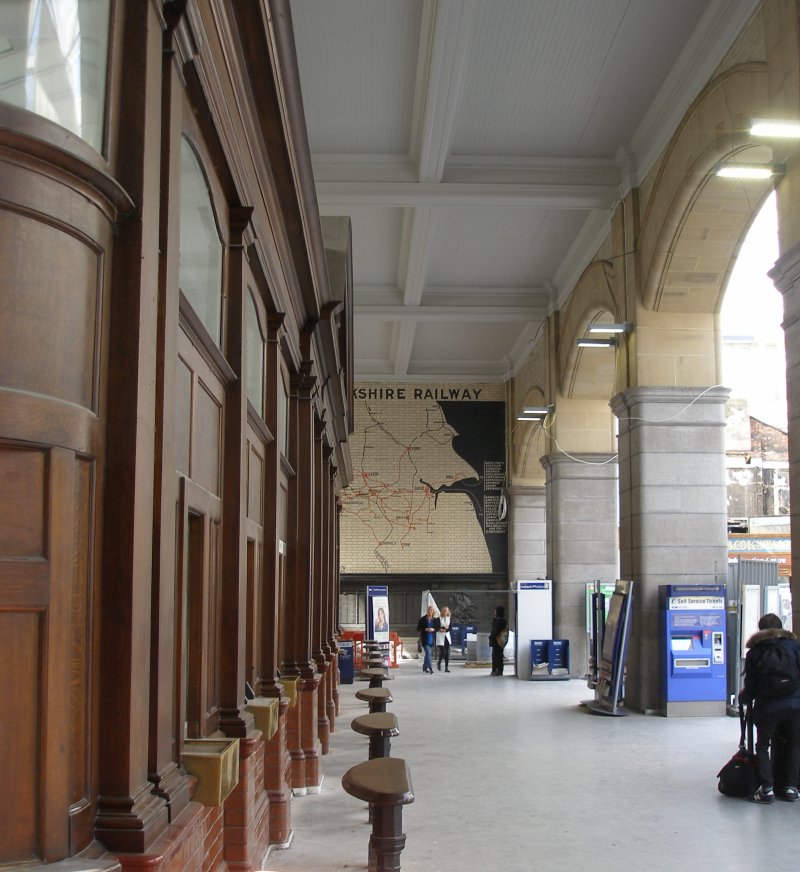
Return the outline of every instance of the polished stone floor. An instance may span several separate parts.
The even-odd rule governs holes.
[[[507,675],[499,679],[457,661],[448,673],[422,674],[420,661],[406,660],[390,683],[401,735],[392,740],[391,754],[408,760],[416,799],[402,814],[407,843],[401,857],[402,872],[544,872],[645,872],[707,870],[795,869],[800,848],[800,802],[761,806],[719,795],[716,774],[738,744],[738,721],[733,718],[665,718],[632,714],[618,718],[593,715],[579,704],[592,696],[584,681],[526,682]],[[294,798],[291,811],[294,836],[288,850],[271,850],[264,867],[271,872],[326,872],[366,869],[369,831],[366,806],[341,790],[341,775],[351,766],[367,758],[368,740],[350,729],[351,720],[368,710],[353,694],[365,684],[341,685],[341,708],[329,754],[322,759],[325,776],[320,794]]]

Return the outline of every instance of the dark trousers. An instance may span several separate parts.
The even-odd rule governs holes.
[[[800,770],[800,710],[789,709],[768,714],[759,718],[755,750],[760,782],[763,787],[773,787],[775,780],[770,752],[770,747],[777,733],[785,740],[785,752],[783,756],[785,763],[785,774],[781,773],[779,780],[783,786],[798,786],[798,774]]]
[[[438,660],[437,664],[440,669],[443,659],[445,664],[445,668],[449,669],[450,642],[445,639],[445,645],[437,646],[438,656]]]
[[[491,645],[492,657],[492,673],[495,674],[502,675],[504,665],[503,650],[504,649],[496,645]]]

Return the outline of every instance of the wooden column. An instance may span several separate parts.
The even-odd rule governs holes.
[[[149,714],[151,647],[151,609],[155,395],[159,250],[158,221],[151,218],[159,212],[160,185],[162,28],[154,5],[123,5],[125,41],[120,101],[126,116],[118,151],[119,179],[136,203],[136,216],[120,226],[114,249],[109,358],[107,450],[100,646],[100,693],[99,794],[95,830],[97,837],[113,851],[145,851],[165,828],[169,817],[164,799],[153,794],[148,775]]]
[[[289,750],[292,758],[291,785],[296,792],[305,792],[309,786],[316,787],[320,782],[319,742],[316,730],[316,702],[318,678],[311,656],[311,644],[313,549],[313,493],[314,484],[312,394],[316,379],[312,374],[312,363],[306,359],[297,374],[293,376],[291,390],[290,429],[293,454],[294,477],[290,481],[289,498],[288,562],[285,619],[285,647],[283,673],[297,679],[298,695],[297,704],[289,709]]]
[[[329,666],[327,676],[325,696],[325,704],[330,733],[335,732],[335,723],[336,707],[334,701],[334,689],[337,683],[338,671],[333,623],[333,598],[336,578],[332,561],[332,540],[331,517],[333,513],[333,502],[332,498],[333,488],[331,460],[333,449],[326,443],[323,447],[323,537],[323,594],[324,608],[322,628],[323,648]]]
[[[314,459],[314,528],[313,581],[312,650],[320,678],[317,696],[317,735],[319,739],[322,754],[327,754],[329,749],[330,722],[327,713],[327,687],[330,676],[329,672],[330,662],[326,655],[324,644],[324,628],[327,598],[326,597],[324,504],[325,496],[324,454],[323,438],[325,433],[325,420],[316,418],[315,422]]]
[[[173,33],[171,29],[164,37],[162,96],[162,135],[161,194],[159,220],[159,251],[158,336],[156,350],[156,426],[154,480],[152,639],[148,776],[154,787],[154,792],[166,800],[170,822],[175,821],[190,799],[189,781],[180,766],[178,739],[183,732],[177,696],[175,661],[176,629],[175,605],[177,593],[176,574],[176,505],[178,498],[175,443],[175,386],[179,300],[180,193],[180,147],[182,127],[182,85],[178,58],[173,48]]]
[[[340,521],[342,505],[338,492],[338,488],[334,491],[335,499],[331,520],[333,540],[332,545],[332,558],[335,576],[332,594],[332,620],[334,631],[337,637],[340,631],[339,620],[340,563]],[[336,680],[333,692],[333,699],[337,716],[340,712],[340,689],[339,672],[337,667],[336,674]],[[337,662],[338,660],[338,647],[337,649]]]
[[[281,662],[279,622],[283,611],[283,594],[280,583],[281,566],[286,560],[280,553],[280,542],[285,540],[285,507],[282,503],[283,497],[281,466],[283,444],[279,430],[279,405],[282,401],[281,340],[285,315],[281,313],[269,314],[267,323],[266,372],[267,379],[265,421],[275,438],[267,447],[265,462],[265,493],[264,550],[261,609],[261,648],[259,653],[257,694],[281,700],[278,730],[266,744],[264,777],[270,803],[270,844],[287,844],[291,837],[291,795],[287,774],[290,765],[287,737],[288,700],[283,696],[279,676]]]
[[[265,488],[266,498],[264,528],[263,592],[261,608],[261,642],[257,694],[269,697],[281,697],[281,688],[278,678],[281,662],[281,653],[278,649],[279,631],[279,616],[282,606],[279,579],[279,566],[282,556],[279,552],[279,543],[285,536],[280,502],[282,490],[281,459],[283,448],[279,431],[279,404],[282,400],[282,382],[280,341],[283,334],[284,313],[277,313],[268,315],[266,357],[266,393],[265,422],[275,438],[266,448]]]
[[[253,729],[253,716],[244,711],[247,584],[245,522],[247,511],[247,476],[246,467],[247,399],[244,356],[246,328],[245,283],[243,273],[243,237],[252,213],[252,208],[239,206],[230,208],[230,242],[228,250],[227,292],[227,327],[226,356],[237,377],[228,385],[225,409],[223,459],[223,508],[221,593],[219,606],[221,627],[220,650],[220,708],[219,727],[228,737],[246,737]]]

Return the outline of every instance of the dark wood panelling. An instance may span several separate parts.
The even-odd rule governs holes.
[[[7,446],[0,454],[0,480],[3,486],[3,494],[0,500],[0,556],[6,559],[17,558],[45,558],[44,538],[45,512],[46,504],[43,498],[44,490],[45,458],[41,451],[19,450]]]
[[[16,113],[0,105],[0,128],[0,262],[4,266],[0,293],[0,511],[0,669],[3,698],[10,700],[3,729],[13,738],[13,752],[3,772],[1,860],[59,860],[85,850],[93,841],[94,805],[97,794],[97,730],[95,632],[97,605],[95,584],[98,562],[97,517],[100,498],[95,466],[102,462],[105,424],[104,365],[110,279],[108,268],[116,208],[126,209],[130,202],[99,160],[78,169],[78,153],[43,141],[32,144],[25,137],[30,124],[11,129],[31,113]]]
[[[219,613],[218,608],[220,564],[220,527],[221,505],[219,500],[189,480],[183,478],[181,501],[179,508],[179,553],[185,555],[185,565],[181,562],[180,581],[178,597],[180,611],[176,616],[180,670],[185,673],[176,681],[177,686],[185,688],[185,701],[178,705],[183,714],[179,721],[179,735],[183,734],[183,720],[187,723],[188,735],[193,738],[210,736],[217,728],[219,713]]]
[[[220,520],[215,518],[210,524],[208,591],[207,599],[208,605],[208,618],[204,636],[204,644],[206,660],[205,721],[205,735],[212,735],[218,727],[220,700],[220,621],[221,561],[222,530]]]
[[[37,519],[33,540],[22,535],[20,541],[36,548],[21,548],[6,536],[10,546],[0,550],[0,694],[12,703],[7,707],[4,730],[14,738],[14,753],[4,759],[4,788],[0,802],[4,836],[0,843],[0,859],[64,857],[73,843],[80,851],[92,840],[84,811],[90,807],[93,788],[91,709],[92,681],[92,608],[90,587],[94,494],[92,463],[62,449],[47,450],[6,445],[0,448],[0,488],[13,481],[14,503],[22,520]]]
[[[248,493],[247,497],[248,511],[248,518],[258,524],[263,526],[264,518],[264,494],[263,490],[264,474],[264,456],[263,447],[251,439],[248,444]]]
[[[177,362],[175,408],[175,458],[177,471],[184,475],[190,475],[191,441],[192,375],[191,368],[184,360],[179,358]]]
[[[40,836],[38,809],[38,796],[40,772],[40,732],[42,725],[40,706],[42,612],[5,610],[9,607],[3,596],[0,602],[0,692],[6,702],[3,728],[6,736],[13,737],[13,753],[5,754],[3,788],[0,792],[0,817],[3,835],[0,841],[0,863],[38,856]]]
[[[95,516],[94,488],[95,484],[94,465],[91,461],[77,460],[75,471],[75,491],[73,525],[73,557],[75,565],[74,583],[70,600],[69,694],[70,758],[69,774],[70,826],[70,843],[74,852],[91,841],[92,835],[95,787],[94,780],[94,764],[91,741],[93,675],[92,658],[94,638],[92,617],[93,591],[92,554],[96,543],[94,538]]]
[[[61,399],[97,412],[97,382],[98,314],[102,269],[101,258],[97,250],[68,232],[25,214],[5,210],[0,212],[0,264],[25,278],[21,293],[0,296],[0,371],[6,373],[6,386]],[[18,242],[21,238],[37,255],[22,264],[17,260],[24,250]],[[37,355],[25,354],[31,348],[37,348]]]
[[[222,412],[223,407],[220,399],[213,394],[214,388],[207,382],[198,378],[194,394],[193,425],[193,438],[191,472],[192,480],[204,487],[212,494],[219,495],[221,482]]]

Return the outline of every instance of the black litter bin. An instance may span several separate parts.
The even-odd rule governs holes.
[[[354,681],[354,642],[351,640],[340,640],[338,643],[338,664],[340,675],[340,682],[346,684],[352,684]]]

